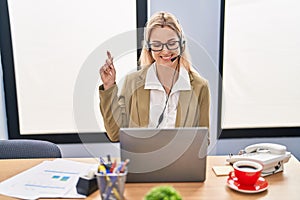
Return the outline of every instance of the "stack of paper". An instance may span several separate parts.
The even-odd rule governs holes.
[[[61,159],[57,159],[52,161],[45,161],[38,165],[15,176],[4,181],[0,183],[0,193],[9,196],[24,199],[52,198],[85,198],[86,196],[78,194],[76,190],[76,185],[80,175],[87,174],[92,170],[96,171],[98,165],[94,164],[89,164],[67,160]]]

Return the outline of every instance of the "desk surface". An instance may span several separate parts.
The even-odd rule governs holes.
[[[133,200],[137,199],[142,200],[144,195],[153,187],[159,185],[171,185],[180,193],[184,200],[213,199],[223,200],[244,199],[290,199],[299,199],[300,177],[300,163],[296,158],[292,156],[288,163],[284,163],[284,171],[270,176],[265,177],[269,184],[269,189],[261,193],[251,194],[246,194],[237,192],[230,189],[226,185],[227,176],[216,176],[212,170],[212,166],[224,166],[226,163],[226,156],[208,156],[206,181],[202,183],[193,182],[191,183],[127,183],[125,187],[125,196],[127,200]],[[46,159],[15,159],[11,160],[0,160],[0,182],[40,163]],[[74,158],[73,160],[91,163],[96,162],[96,159],[86,158]],[[85,199],[89,200],[100,200],[99,192],[97,191]],[[15,199],[7,196],[0,195],[0,200],[10,200]]]

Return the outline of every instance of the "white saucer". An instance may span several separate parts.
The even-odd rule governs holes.
[[[262,192],[266,190],[267,190],[268,186],[268,182],[262,177],[259,178],[256,183],[252,186],[241,185],[236,177],[229,177],[227,180],[227,186],[232,189],[243,193],[257,193]]]

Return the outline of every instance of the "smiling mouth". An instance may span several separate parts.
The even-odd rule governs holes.
[[[172,57],[172,55],[168,56],[160,56],[161,59],[166,60],[170,60]]]

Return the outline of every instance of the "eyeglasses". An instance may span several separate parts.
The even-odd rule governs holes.
[[[175,50],[179,48],[180,46],[180,42],[178,41],[170,41],[166,43],[156,42],[148,43],[149,48],[153,51],[157,51],[155,52],[162,51],[164,47],[165,46],[166,46],[168,50]]]

